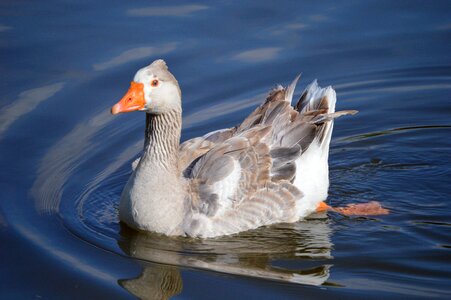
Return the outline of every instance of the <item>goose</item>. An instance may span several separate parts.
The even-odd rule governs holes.
[[[344,214],[384,214],[388,212],[377,202],[334,208],[325,203],[328,194],[329,180],[328,159],[334,119],[341,116],[356,114],[355,110],[335,111],[336,93],[332,87],[321,88],[315,80],[306,88],[297,102],[291,105],[295,87],[300,75],[285,88],[279,85],[270,91],[265,101],[237,126],[212,132],[180,143],[182,122],[181,90],[177,80],[169,70],[164,60],[160,59],[137,71],[129,89],[120,101],[111,108],[112,114],[136,111],[146,112],[144,148],[142,156],[132,164],[133,171],[122,192],[119,205],[119,219],[130,227],[142,231],[150,231],[169,236],[181,236],[207,238],[233,234],[277,223],[296,222],[316,212],[331,210]]]

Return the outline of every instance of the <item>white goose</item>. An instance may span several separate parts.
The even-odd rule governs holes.
[[[238,126],[213,132],[187,141],[180,145],[182,121],[181,93],[177,80],[168,70],[166,63],[162,60],[156,60],[150,65],[139,70],[136,74],[128,92],[111,110],[113,114],[140,110],[146,112],[146,121],[144,151],[142,157],[133,164],[134,170],[121,195],[119,211],[120,219],[132,228],[174,236],[211,237],[232,234],[266,225],[283,222],[295,222],[316,211],[330,209],[323,201],[327,198],[329,182],[328,173],[328,156],[334,118],[357,111],[335,111],[336,95],[332,87],[320,88],[315,81],[308,86],[296,104],[291,106],[293,94],[299,76],[286,88],[279,86],[272,90],[265,101]],[[377,203],[348,208],[333,209],[346,214],[359,213],[363,214],[386,213]]]

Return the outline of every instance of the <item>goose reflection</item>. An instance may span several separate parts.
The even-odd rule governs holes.
[[[180,268],[193,268],[233,275],[249,277],[282,282],[309,285],[322,285],[328,280],[331,265],[327,263],[332,257],[331,252],[332,244],[330,239],[331,235],[330,220],[319,218],[291,224],[282,224],[241,233],[237,235],[205,240],[182,238],[171,238],[151,233],[137,232],[122,226],[119,245],[126,254],[142,261],[143,271],[137,278],[119,280],[119,284],[134,295],[142,299],[167,299],[181,293],[183,284]]]

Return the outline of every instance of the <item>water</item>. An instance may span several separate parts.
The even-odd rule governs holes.
[[[1,299],[148,298],[218,299],[381,298],[451,298],[451,233],[450,229],[451,129],[451,4],[446,1],[332,1],[215,3],[98,1],[89,3],[74,1],[8,1],[0,4],[1,95],[0,100],[0,215]],[[331,184],[329,202],[336,205],[377,200],[393,212],[388,216],[347,218],[333,213],[293,224],[272,226],[232,237],[203,241],[138,234],[120,225],[117,216],[119,195],[131,171],[130,164],[138,156],[142,146],[144,115],[136,113],[112,117],[108,110],[125,92],[136,70],[159,57],[165,58],[182,87],[184,115],[183,140],[217,129],[236,125],[262,100],[266,92],[276,83],[287,84],[301,71],[303,87],[317,77],[322,85],[334,85],[338,94],[338,109],[357,109],[361,113],[336,121],[330,157]]]

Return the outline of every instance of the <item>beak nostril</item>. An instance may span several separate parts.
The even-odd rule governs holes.
[[[125,112],[130,112],[139,110],[143,109],[146,103],[144,97],[144,85],[141,83],[132,83],[129,89],[122,97],[119,101],[114,107],[114,114]]]

